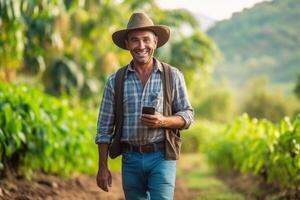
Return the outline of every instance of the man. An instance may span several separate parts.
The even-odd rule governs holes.
[[[122,180],[124,193],[127,200],[133,200],[152,199],[156,200],[173,199],[175,183],[176,169],[176,160],[172,160],[166,159],[165,152],[165,130],[176,130],[188,128],[193,120],[193,111],[190,103],[188,99],[185,83],[182,73],[175,68],[171,67],[173,88],[172,93],[172,110],[175,114],[171,116],[163,116],[163,98],[162,63],[153,57],[155,49],[164,45],[168,40],[170,35],[170,31],[168,27],[160,25],[154,25],[151,19],[145,13],[134,13],[131,17],[128,23],[127,28],[116,32],[112,36],[114,43],[121,48],[130,51],[132,59],[125,72],[124,81],[123,113],[116,113],[123,115],[123,122],[121,139],[122,155]],[[96,141],[98,145],[99,157],[99,168],[97,176],[97,184],[102,190],[107,191],[112,184],[112,177],[107,165],[107,161],[109,149],[112,139],[115,122],[114,81],[117,74],[113,74],[107,81],[98,117]],[[142,114],[142,106],[155,107],[155,114]]]

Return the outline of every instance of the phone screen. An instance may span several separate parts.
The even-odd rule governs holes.
[[[154,114],[155,112],[155,108],[154,107],[150,107],[144,106],[142,109],[142,113],[145,114]]]

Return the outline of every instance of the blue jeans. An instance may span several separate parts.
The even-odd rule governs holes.
[[[122,162],[122,180],[123,188],[126,200],[172,200],[174,195],[175,182],[176,174],[176,160],[165,160],[162,151],[158,151],[156,152],[146,154],[133,152],[123,153]]]

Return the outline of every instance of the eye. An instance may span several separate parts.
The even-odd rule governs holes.
[[[138,40],[136,38],[132,38],[132,39],[130,40],[134,42]]]

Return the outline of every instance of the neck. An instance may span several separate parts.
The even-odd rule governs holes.
[[[134,61],[133,62],[134,69],[140,74],[144,74],[144,73],[148,74],[150,70],[151,71],[152,71],[154,63],[154,59],[152,58],[149,62],[145,63],[141,63]]]
[[[133,61],[134,68],[136,73],[140,80],[143,85],[145,85],[151,74],[153,70],[153,68],[154,62],[153,57],[150,62],[141,64],[142,63],[137,63]]]

